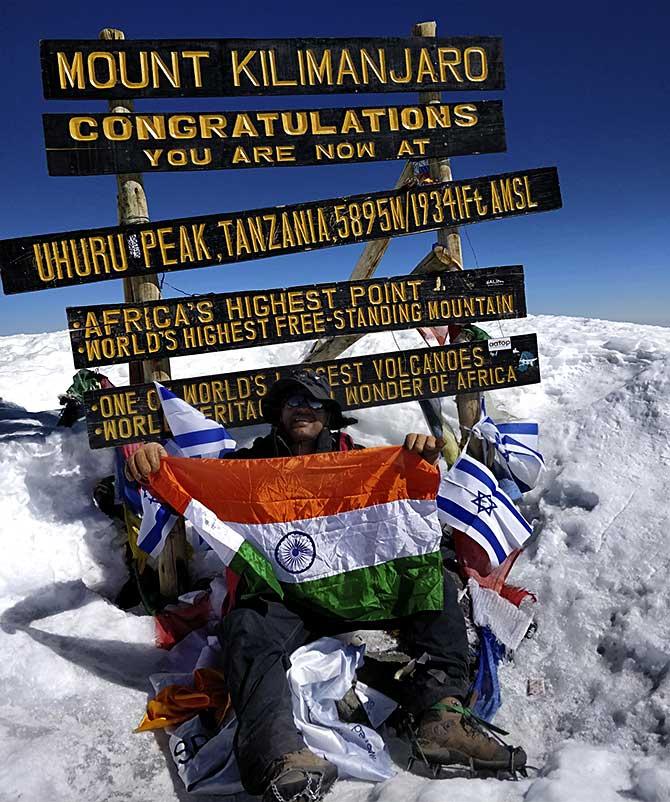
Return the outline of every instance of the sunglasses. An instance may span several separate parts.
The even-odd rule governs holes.
[[[297,394],[286,397],[284,405],[290,408],[294,408],[307,407],[313,410],[322,410],[324,407],[323,401],[303,395]]]

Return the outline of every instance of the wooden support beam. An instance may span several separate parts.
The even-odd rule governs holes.
[[[460,234],[458,228],[441,228],[437,232],[437,244],[430,253],[419,262],[411,272],[416,273],[444,270],[461,270],[463,262]],[[357,341],[363,335],[345,335],[318,340],[305,358],[305,362],[311,362],[336,358]],[[369,243],[352,271],[351,278],[369,278],[375,271],[390,242],[390,238]],[[458,396],[457,401],[459,421],[462,427],[461,438],[463,444],[467,438],[468,431],[479,418],[481,396],[477,393]],[[434,182],[453,181],[449,158],[429,159],[430,176]],[[412,35],[436,38],[436,21],[415,24]],[[441,94],[437,92],[423,92],[419,94],[419,103],[432,103],[441,101]],[[402,186],[413,178],[412,163],[407,163],[395,187]],[[468,450],[478,459],[482,459],[483,455],[480,441],[472,440]]]
[[[444,263],[435,269],[452,270],[461,270],[463,263],[461,240],[458,227],[446,227],[437,231],[438,246],[443,246],[436,264]],[[480,415],[481,393],[473,393],[460,396],[456,398],[459,422],[461,429],[461,446],[466,442],[470,430],[479,419]],[[430,174],[432,179],[437,182],[453,180],[449,158],[429,159]],[[436,38],[436,21],[416,23],[412,35],[430,38]],[[441,92],[419,92],[419,103],[441,102]],[[468,450],[476,459],[483,460],[482,442],[472,438]]]
[[[149,222],[149,217],[147,201],[141,174],[117,174],[117,200],[119,225]],[[161,595],[167,598],[176,598],[179,592],[177,566],[178,559],[185,563],[186,544],[183,520],[179,519],[158,559],[158,568]],[[164,358],[139,362],[131,362],[129,366],[129,384],[135,384],[156,381],[164,382],[171,378],[169,359]],[[161,299],[161,291],[157,276],[153,274],[140,277],[128,278],[123,281],[125,302],[141,302]],[[110,100],[108,109],[115,114],[125,114],[133,111],[133,102],[129,100]],[[111,28],[104,28],[99,35],[100,40],[122,40],[126,37],[123,31]]]
[[[371,278],[392,240],[388,238],[368,242],[350,275],[350,280],[357,280]],[[316,342],[303,361],[310,362],[328,360],[338,356],[359,339],[361,335],[343,335],[343,336],[324,338]],[[403,186],[413,178],[412,164],[407,161],[396,183],[395,188]]]

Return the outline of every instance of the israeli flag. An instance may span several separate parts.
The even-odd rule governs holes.
[[[490,443],[495,450],[494,460],[506,476],[514,481],[522,492],[527,492],[535,486],[545,466],[544,459],[539,450],[539,425],[534,422],[521,422],[497,423],[487,414],[484,399],[482,398],[481,418],[472,430],[475,435],[484,439],[485,444]]]
[[[165,444],[166,451],[173,456],[197,458],[219,458],[236,447],[236,441],[232,439],[224,427],[204,415],[159,383],[154,382],[167,424],[174,437]],[[168,536],[178,517],[170,508],[163,504],[144,488],[140,488],[140,497],[142,504],[142,519],[138,537],[138,546],[155,559],[163,549]]]
[[[138,547],[155,559],[162,551],[168,536],[177,520],[178,516],[174,514],[170,508],[157,499],[146,489],[140,487],[140,495],[142,506],[142,518],[137,543]]]
[[[473,538],[486,552],[493,566],[500,565],[513,550],[521,548],[532,534],[532,528],[505,492],[500,488],[494,475],[481,463],[463,453],[449,471],[444,464],[442,477],[437,497],[438,515],[441,521]]]
[[[166,449],[173,456],[204,458],[203,457],[217,458],[234,449],[237,445],[223,426],[208,418],[156,381],[156,388],[167,423],[173,435],[173,439],[166,444]]]

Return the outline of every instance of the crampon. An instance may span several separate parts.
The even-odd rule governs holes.
[[[422,727],[417,727],[413,718],[406,719],[402,729],[409,742],[411,750],[407,765],[407,771],[416,771],[422,769],[435,779],[463,777],[470,778],[493,778],[503,780],[515,780],[528,777],[528,769],[534,769],[526,764],[526,755],[523,749],[507,744],[501,736],[508,736],[507,732],[474,715],[469,709],[460,705],[446,705],[448,710],[461,716],[462,726],[468,730],[473,729],[481,732],[481,737],[495,740],[497,749],[495,757],[469,754],[451,739],[441,743],[434,743],[422,736]]]

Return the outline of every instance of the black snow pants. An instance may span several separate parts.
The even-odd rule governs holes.
[[[372,662],[368,659],[358,676],[372,686],[394,698],[412,712],[419,713],[446,696],[464,696],[468,684],[467,639],[464,617],[458,604],[455,584],[445,571],[443,612],[424,613],[391,622],[354,622],[310,617],[287,607],[275,597],[255,597],[229,612],[223,619],[219,634],[224,656],[223,666],[238,724],[235,748],[243,785],[249,793],[258,794],[264,790],[264,776],[271,762],[285,754],[304,748],[304,741],[294,725],[291,697],[286,676],[291,654],[297,648],[322,636],[363,629],[399,629],[401,646],[410,657],[420,657],[426,652],[430,659],[425,665],[418,667],[413,676],[402,682],[388,678],[389,682],[377,681],[364,670]]]

